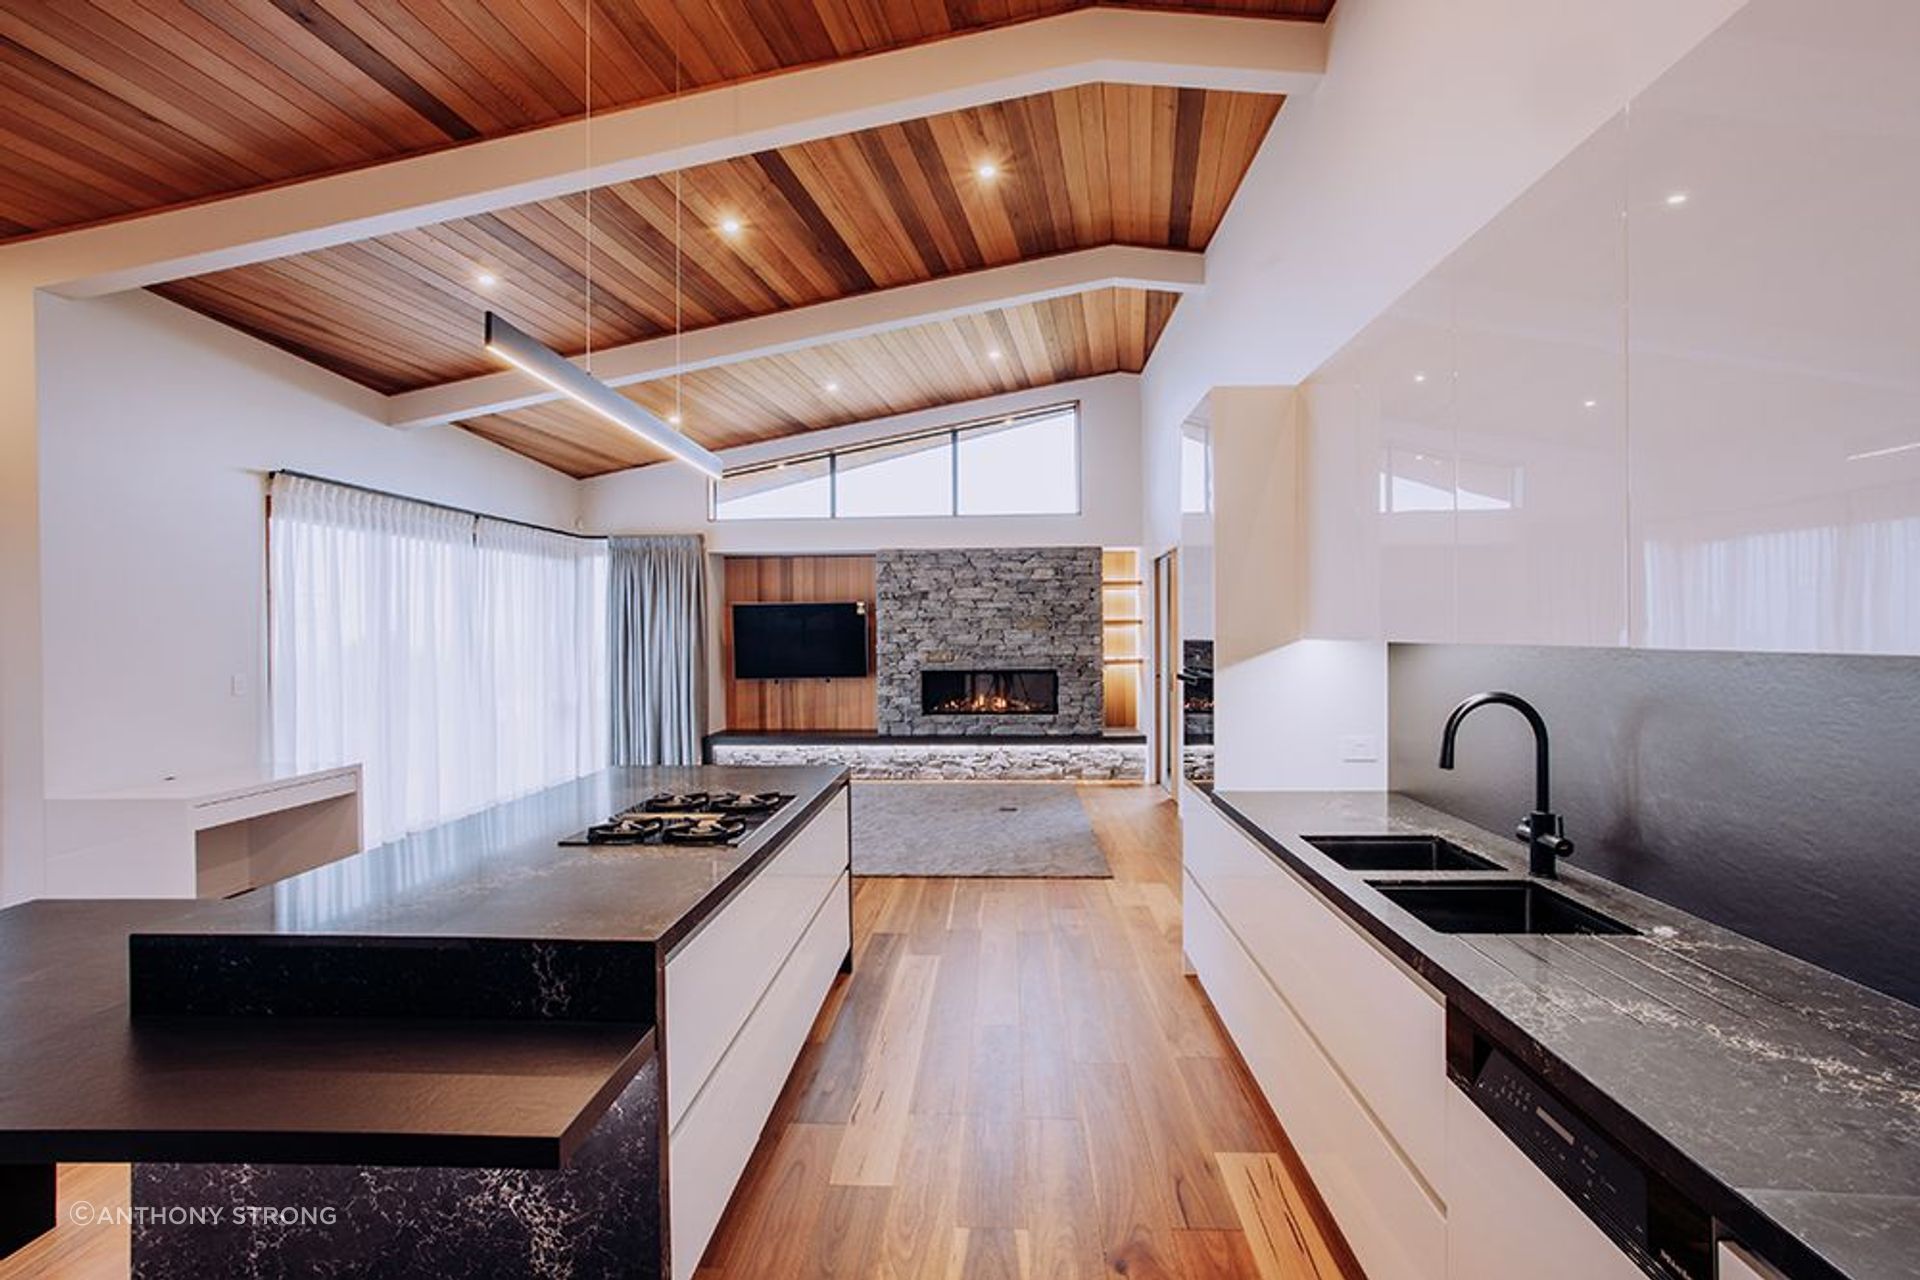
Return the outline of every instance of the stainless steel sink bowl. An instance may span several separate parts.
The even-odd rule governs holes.
[[[1374,883],[1379,892],[1437,932],[1467,934],[1638,934],[1637,930],[1533,881],[1510,880],[1443,883]]]
[[[1477,871],[1502,869],[1494,861],[1468,851],[1438,836],[1395,836],[1340,835],[1304,837],[1305,841],[1345,868],[1358,871]]]

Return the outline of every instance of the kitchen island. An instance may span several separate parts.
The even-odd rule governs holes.
[[[691,1275],[835,973],[850,965],[850,802],[842,769],[614,769],[458,820],[225,902],[42,901],[0,912],[0,1156],[8,1183],[7,1247],[51,1226],[53,1164],[84,1159],[134,1163],[134,1274],[436,1274]],[[561,846],[558,841],[658,791],[723,790],[787,792],[793,798],[730,846]]]

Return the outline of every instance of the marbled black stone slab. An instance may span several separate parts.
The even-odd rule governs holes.
[[[129,941],[130,1005],[132,1016],[487,1018],[651,1023],[655,1015],[656,959],[652,944],[521,939],[383,939],[231,934],[134,935]]]
[[[657,1057],[627,1086],[565,1169],[551,1170],[373,1167],[365,1166],[136,1164],[133,1173],[133,1276],[141,1280],[271,1280],[278,1277],[432,1277],[455,1280],[532,1277],[574,1280],[647,1280],[664,1275],[660,1137],[661,1095]]]

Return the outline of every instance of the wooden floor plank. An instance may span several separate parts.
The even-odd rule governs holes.
[[[913,1116],[896,1184],[891,1195],[887,1220],[883,1226],[875,1274],[885,1280],[941,1280],[948,1275],[957,1220],[959,1162],[955,1157],[963,1141],[965,1117],[945,1113]]]
[[[833,1166],[831,1181],[838,1185],[890,1186],[894,1182],[912,1103],[913,1086],[928,1025],[940,961],[936,956],[911,954],[900,960]]]
[[[1324,1248],[1317,1248],[1305,1223],[1297,1219],[1287,1191],[1288,1173],[1279,1156],[1269,1153],[1221,1153],[1217,1156],[1261,1280],[1315,1280],[1324,1275],[1335,1275],[1333,1259]]]
[[[1042,931],[1021,930],[1017,940],[1018,1019],[1021,1044],[1021,1091],[1023,1111],[1027,1116],[1078,1119],[1079,1112],[1071,1077],[1072,1051],[1066,1023],[1065,1009],[1059,987],[1051,935]]]
[[[911,1105],[916,1115],[933,1112],[958,1115],[965,1113],[975,1032],[980,934],[976,929],[946,931],[928,1030],[924,1040]]]
[[[1022,1125],[1027,1175],[1032,1270],[1036,1280],[1093,1280],[1105,1271],[1103,1254],[1092,1232],[1098,1217],[1088,1146],[1079,1120],[1031,1116]]]
[[[1257,1264],[1244,1233],[1238,1230],[1177,1230],[1174,1234],[1175,1251],[1181,1273],[1185,1280],[1234,1280],[1258,1274]]]

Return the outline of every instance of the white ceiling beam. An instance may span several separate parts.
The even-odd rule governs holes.
[[[964,316],[1112,286],[1184,293],[1199,289],[1205,281],[1203,252],[1108,245],[858,295],[688,332],[677,342],[668,336],[595,351],[591,373],[603,383],[617,387]],[[387,421],[398,428],[421,427],[520,409],[560,398],[551,388],[512,369],[387,397]]]
[[[1327,34],[1324,24],[1204,14],[1100,8],[951,37],[940,41],[755,79],[598,115],[592,122],[592,165],[583,122],[574,121],[405,159],[0,247],[0,273],[73,297],[97,296],[280,257],[792,144],[1026,95],[1091,83],[1114,82],[1293,94],[1310,90],[1325,69]]]

